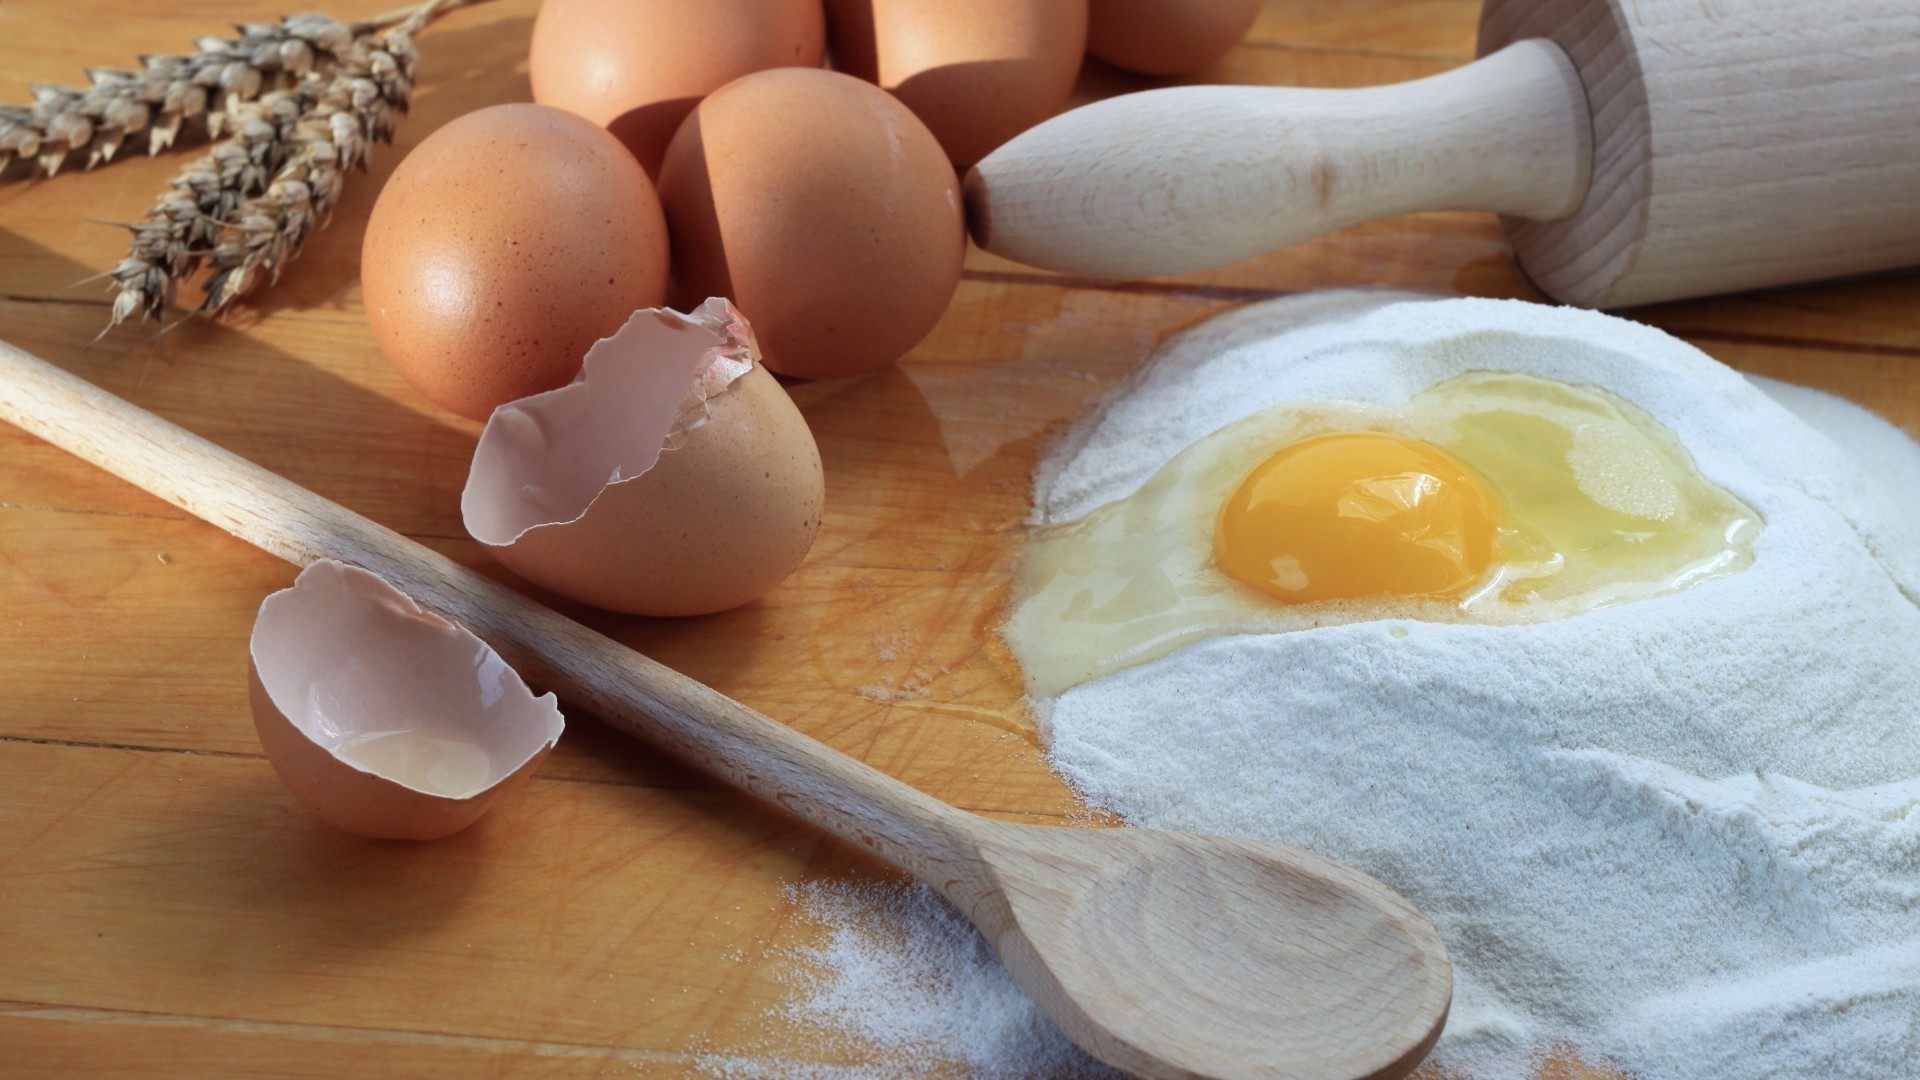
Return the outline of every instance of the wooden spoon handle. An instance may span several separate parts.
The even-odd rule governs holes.
[[[1564,51],[1548,41],[1529,38],[1450,72],[1403,84],[1348,90],[1218,86],[1172,88],[1111,98],[1055,117],[1006,143],[970,170],[966,184],[970,226],[981,247],[1027,264],[1069,273],[1125,278],[1180,273],[1220,266],[1376,218],[1428,210],[1483,210],[1543,220],[1571,214],[1585,198],[1591,163],[1592,127],[1580,79]]]
[[[976,859],[969,833],[979,820],[780,724],[406,538],[7,344],[0,341],[0,417],[281,558],[302,566],[326,557],[374,571],[427,607],[469,628],[535,684],[556,690],[620,729],[653,741],[713,774],[932,883],[948,880]]]

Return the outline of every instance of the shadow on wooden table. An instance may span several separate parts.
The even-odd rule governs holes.
[[[447,498],[444,477],[453,469],[463,478],[476,434],[471,424],[428,412],[370,389],[368,384],[391,383],[360,322],[275,320],[244,332],[219,321],[181,317],[162,334],[128,323],[93,341],[108,319],[105,301],[6,301],[5,334],[12,343],[338,503],[413,536],[462,538],[456,495]],[[85,277],[89,271],[0,228],[0,259],[33,259],[69,281]],[[303,358],[294,351],[330,358],[325,364]],[[48,506],[62,505],[50,492]]]
[[[152,859],[147,876],[109,878],[140,889],[151,903],[181,903],[196,911],[243,913],[245,918],[273,923],[275,949],[375,949],[430,931],[461,912],[487,864],[492,830],[516,824],[486,818],[456,835],[432,842],[370,840],[337,830],[294,801],[268,769],[253,769],[216,790],[204,792],[183,816],[216,818],[230,827],[193,830],[166,822],[164,857]],[[229,966],[242,958],[226,957]]]

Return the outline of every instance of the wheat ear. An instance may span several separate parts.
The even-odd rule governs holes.
[[[431,0],[425,4],[347,26],[347,42],[329,52],[329,62],[290,85],[232,105],[226,124],[233,135],[179,172],[160,201],[135,225],[128,255],[109,273],[115,292],[108,329],[139,313],[142,322],[159,317],[175,298],[179,284],[206,266],[212,270],[199,312],[215,315],[260,283],[274,281],[314,228],[325,223],[341,193],[347,168],[365,168],[374,142],[390,141],[396,122],[409,103],[418,60],[411,36],[439,14],[487,0]]]
[[[291,15],[276,24],[241,24],[237,38],[202,37],[191,55],[145,55],[138,70],[96,69],[87,72],[91,84],[83,89],[47,84],[32,87],[32,105],[0,105],[0,171],[15,159],[33,162],[39,172],[52,176],[72,157],[84,156],[86,169],[111,160],[127,138],[146,132],[149,155],[168,148],[188,122],[202,117],[211,135],[217,138],[234,107],[330,65],[334,56],[351,44],[354,35],[348,27],[324,14]]]

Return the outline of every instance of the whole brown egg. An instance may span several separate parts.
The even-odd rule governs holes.
[[[779,373],[815,379],[863,372],[889,365],[919,342],[941,318],[957,287],[966,243],[957,177],[935,137],[901,102],[869,83],[836,72],[787,68],[750,74],[711,94],[690,114],[667,151],[660,177],[661,198],[673,237],[675,285],[683,297],[726,296],[752,320],[767,367]]]
[[[362,286],[367,316],[379,348],[407,380],[434,403],[463,416],[483,420],[498,405],[568,383],[593,343],[618,329],[633,311],[661,303],[670,271],[666,226],[653,187],[630,153],[608,133],[581,117],[538,104],[493,106],[462,116],[432,134],[408,155],[385,185],[371,214],[362,253]]]
[[[868,80],[893,93],[927,124],[958,169],[966,168],[1011,137],[1053,115],[1066,102],[1080,68],[1087,37],[1086,0],[976,0],[961,5],[950,0],[827,0],[830,40],[836,68]]]
[[[660,159],[679,124],[702,97],[737,77],[762,69],[784,66],[818,68],[823,60],[825,30],[820,0],[543,0],[533,30],[528,67],[535,101],[577,113],[607,128],[629,148],[651,176],[657,176]]]
[[[1261,0],[1089,0],[1088,52],[1121,68],[1152,75],[1180,75],[1200,71],[1225,55],[1245,37],[1260,12]]]

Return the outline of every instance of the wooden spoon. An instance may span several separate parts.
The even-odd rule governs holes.
[[[296,565],[331,558],[366,568],[484,639],[532,682],[552,688],[623,730],[644,738],[921,878],[957,905],[993,943],[1004,965],[1067,1036],[1098,1059],[1146,1077],[1399,1077],[1414,1069],[1438,1037],[1449,1008],[1452,972],[1443,946],[1430,924],[1397,894],[1365,875],[1305,851],[1273,843],[1135,829],[1079,829],[1002,824],[955,809],[825,746],[378,525],[0,341],[0,416]]]

